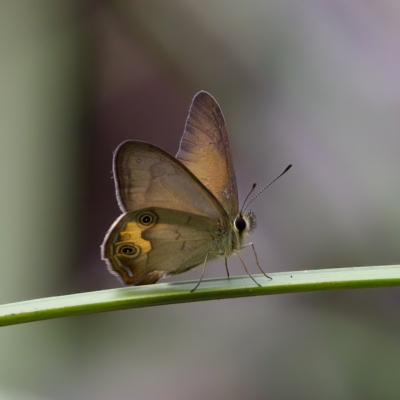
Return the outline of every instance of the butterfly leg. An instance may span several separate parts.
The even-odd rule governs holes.
[[[240,255],[239,251],[235,250],[235,252],[238,256],[246,272],[249,276],[257,285],[261,287],[262,285],[259,284],[253,277],[249,272],[247,269],[247,268],[243,260]]]
[[[190,292],[194,292],[198,287],[203,279],[203,278],[205,274],[206,267],[207,261],[208,256],[210,252],[207,252],[204,263],[202,274],[197,284],[196,285]]]
[[[228,271],[227,257],[225,257],[225,264],[228,280],[230,278],[229,269]]]
[[[264,276],[271,280],[273,279],[265,273],[261,267],[259,263],[257,254],[255,250],[254,244],[253,243],[249,243],[245,245],[240,248],[243,249],[249,246],[251,246],[253,250],[255,256],[256,262],[257,265],[260,270]]]

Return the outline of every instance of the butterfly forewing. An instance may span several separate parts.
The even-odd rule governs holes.
[[[222,224],[226,224],[226,214],[217,200],[191,172],[171,155],[159,148],[148,143],[136,141],[126,141],[117,148],[114,157],[114,175],[118,202],[123,212],[132,211],[147,207],[159,207],[192,213],[212,218],[216,220],[221,220]]]
[[[226,123],[220,107],[216,101],[209,93],[201,91],[194,98],[190,108],[184,132],[176,158],[188,168],[214,195],[222,205],[231,220],[238,215],[238,195],[236,179],[233,165]]]

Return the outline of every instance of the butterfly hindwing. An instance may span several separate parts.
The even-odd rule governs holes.
[[[208,252],[208,260],[216,257],[222,252],[218,245],[219,241],[214,239],[219,235],[218,221],[191,213],[161,208],[153,207],[126,213],[117,220],[106,237],[102,249],[102,258],[106,260],[110,271],[122,277],[125,283],[136,285],[154,283],[164,276],[178,274],[203,263]]]

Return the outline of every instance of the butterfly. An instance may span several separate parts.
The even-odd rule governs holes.
[[[238,255],[247,273],[258,284],[248,272],[239,252],[243,247],[252,246],[256,257],[256,262],[262,272],[252,243],[242,246],[244,237],[256,227],[255,213],[239,211],[237,184],[232,159],[226,123],[220,107],[215,99],[207,92],[201,91],[194,96],[176,158],[158,147],[144,141],[128,140],[119,145],[113,156],[113,173],[115,181],[117,201],[123,214],[112,225],[105,238],[101,250],[102,259],[106,261],[109,270],[129,285],[141,285],[152,284],[164,277],[182,273],[203,264],[203,273],[194,291],[202,280],[207,262],[218,257],[224,257],[228,275],[226,258],[234,253]]]

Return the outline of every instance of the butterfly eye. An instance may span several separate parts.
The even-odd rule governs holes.
[[[144,212],[138,215],[137,220],[139,226],[143,228],[149,228],[149,227],[154,225],[156,221],[157,217],[156,216],[153,212],[147,211]]]
[[[236,228],[239,232],[241,232],[245,230],[247,226],[247,224],[244,218],[240,215],[234,220],[234,224]]]
[[[137,257],[140,253],[140,249],[138,246],[131,244],[121,244],[116,250],[116,252],[128,257]]]

